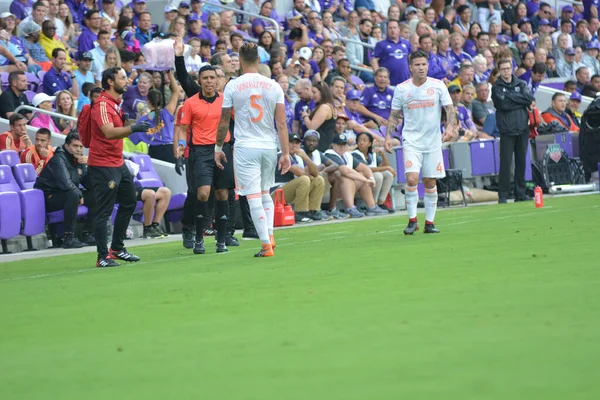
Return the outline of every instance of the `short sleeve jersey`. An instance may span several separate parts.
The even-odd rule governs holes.
[[[212,103],[203,97],[201,92],[187,99],[184,104],[183,109],[179,123],[182,125],[190,125],[192,132],[191,144],[196,145],[214,145],[216,142],[217,131],[222,112],[223,102],[223,96],[217,92],[217,96]],[[225,143],[230,141],[230,133],[228,132],[225,139]]]
[[[117,128],[124,126],[124,119],[120,99],[115,99],[103,91],[92,107],[90,116],[91,122],[91,136],[88,160],[88,165],[98,167],[119,167],[123,165],[124,161],[122,153],[123,151],[123,140],[110,140],[105,137],[100,128],[105,125],[111,123]]]
[[[431,152],[440,149],[442,144],[440,127],[441,111],[442,106],[452,105],[452,101],[447,88],[442,81],[432,78],[428,78],[421,86],[414,86],[412,79],[397,86],[395,90],[391,108],[395,110],[402,110],[404,117],[402,144],[405,149],[421,152]]]
[[[223,108],[233,108],[235,115],[235,127],[236,147],[271,149],[277,149],[277,134],[274,127],[276,104],[284,105],[284,93],[280,86],[273,80],[256,73],[248,73],[230,82],[226,85],[224,93]]]

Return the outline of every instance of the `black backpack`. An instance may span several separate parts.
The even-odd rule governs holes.
[[[600,163],[600,98],[597,98],[590,104],[582,116],[579,139],[580,158],[583,166],[585,177],[585,181],[589,182],[592,173],[598,170],[598,163]]]

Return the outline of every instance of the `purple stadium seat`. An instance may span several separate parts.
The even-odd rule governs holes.
[[[481,141],[469,142],[471,157],[472,175],[476,176],[485,175],[491,175],[495,174],[495,169],[494,140],[485,140]]]
[[[37,93],[37,92],[30,90],[28,90],[24,92],[27,98],[30,103],[32,102],[33,98]]]
[[[350,79],[355,85],[364,85],[364,81],[357,76],[356,75],[352,75],[351,74]]]
[[[405,175],[403,152],[402,148],[398,148],[394,151],[396,151],[396,159],[397,183],[404,183],[406,182]]]
[[[37,93],[39,93],[43,92],[43,80],[46,73],[45,71],[41,71],[37,73],[37,74],[39,81],[39,83],[37,89]]]
[[[3,150],[5,151],[0,151],[0,165],[5,165],[10,167],[14,167],[16,165],[20,162],[19,156],[17,152],[13,150]]]
[[[450,169],[450,149],[448,148],[443,148],[442,151],[444,167],[446,170],[449,169]]]
[[[6,72],[1,72],[0,74],[0,78],[2,91],[6,91],[8,89],[9,85],[8,76],[10,75]]]
[[[29,90],[33,91],[37,91],[38,86],[40,81],[39,80],[39,79],[36,75],[32,73],[26,72],[26,76]]]
[[[64,222],[64,212],[61,210],[52,212],[46,214],[46,216],[49,224],[55,224]],[[79,205],[78,207],[77,220],[82,219],[87,216],[88,212],[88,208],[87,207],[83,205]]]
[[[35,183],[37,176],[34,166],[31,164],[17,164],[13,169],[15,179],[21,190],[32,189]]]
[[[18,191],[15,191],[12,183],[13,179],[11,170],[9,166],[0,165],[0,236],[2,247],[2,253],[8,253],[6,240],[18,235],[21,227],[21,209]]]
[[[140,181],[141,180],[151,179],[161,183],[157,186],[164,186],[159,176],[154,169],[150,156],[143,154],[135,154],[130,157],[130,160],[135,163],[140,167],[137,177]],[[151,185],[146,185],[144,182],[143,186],[149,187]]]

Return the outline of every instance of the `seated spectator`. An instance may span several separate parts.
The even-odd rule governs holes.
[[[91,52],[85,52],[79,54],[78,61],[78,69],[74,71],[74,75],[79,87],[82,88],[84,83],[88,82],[94,84],[95,82],[95,78],[91,70],[93,60],[93,56]]]
[[[589,85],[590,81],[590,74],[588,68],[585,66],[579,66],[576,71],[575,78],[576,76],[577,84],[577,91],[581,94],[585,86]]]
[[[55,150],[54,155],[47,163],[35,183],[34,188],[44,191],[46,211],[51,212],[63,210],[65,232],[63,240],[63,248],[81,248],[86,244],[95,245],[95,240],[92,234],[92,224],[95,213],[95,199],[93,193],[89,190],[80,190],[79,185],[84,183],[87,177],[87,156],[83,156],[83,146],[77,133],[69,133],[65,139],[64,145],[60,146]],[[84,205],[89,209],[81,241],[75,235],[78,207],[80,205]]]
[[[53,21],[45,20],[42,24],[42,30],[39,39],[39,43],[45,51],[47,57],[53,62],[54,54],[57,54],[60,49],[65,53],[65,62],[69,67],[74,68],[72,61],[68,53],[65,45],[59,40],[55,37],[56,27]]]
[[[57,92],[63,90],[69,90],[76,98],[79,94],[79,87],[70,67],[67,65],[66,54],[65,50],[57,48],[52,51],[52,68],[45,74],[43,79],[44,93],[50,96],[54,95]]]
[[[576,53],[575,49],[571,48],[566,48],[564,55],[564,59],[559,60],[556,65],[556,69],[560,77],[569,78],[574,78],[577,67],[577,65],[575,62],[575,57]]]
[[[577,127],[580,128],[582,114],[578,111],[581,105],[582,99],[582,95],[577,92],[573,92],[568,101],[568,106],[567,104],[566,112],[571,118]]]
[[[135,37],[139,42],[141,47],[148,43],[152,40],[152,18],[150,12],[145,11],[138,14],[138,22]]]
[[[307,130],[307,129],[304,123],[302,113],[305,112],[311,112],[315,109],[316,105],[313,99],[313,87],[311,83],[308,79],[300,79],[295,83],[294,90],[299,98],[294,107],[294,117],[292,133],[301,133]],[[291,78],[290,83],[291,85]]]
[[[121,61],[121,67],[125,70],[128,81],[128,87],[132,85],[137,85],[140,70],[134,69],[136,54],[128,50],[119,50],[119,54]]]
[[[474,74],[475,74],[473,65],[468,64],[464,64],[459,67],[458,74],[457,78],[450,82],[451,83],[447,86],[454,85],[458,86],[461,91],[464,85],[473,84],[474,80]]]
[[[171,190],[165,187],[146,187],[136,186],[136,194],[137,200],[143,202],[143,238],[159,238],[168,237],[169,235],[164,232],[160,225],[168,206],[171,198]]]
[[[147,121],[150,125],[150,129],[145,132],[135,132],[128,138],[136,145],[140,142],[146,142],[149,146],[149,154],[152,158],[161,160],[166,162],[175,163],[173,150],[174,124],[174,116],[178,101],[180,92],[180,88],[171,70],[169,74],[172,94],[169,103],[163,106],[162,102],[163,100],[162,95],[159,91],[154,89],[149,91],[147,97],[147,103],[150,110],[149,114],[139,119],[138,122]]]
[[[545,79],[546,73],[546,65],[541,62],[535,62],[530,70],[517,77],[526,82],[528,87],[530,90],[532,95],[536,95],[535,94],[541,83]]]
[[[346,93],[345,112],[346,116],[352,121],[369,129],[377,129],[377,124],[371,120],[367,121],[363,115],[359,111],[361,94],[357,89],[352,89]]]
[[[106,56],[106,52],[108,48],[112,46],[111,40],[111,36],[110,32],[104,31],[100,31],[98,34],[98,46],[93,49],[89,52],[92,57],[92,61],[91,65],[90,70],[95,79],[98,74],[98,72],[102,72],[104,69],[104,64]]]
[[[285,183],[282,187],[286,201],[294,206],[296,222],[301,222],[306,223],[315,220],[330,220],[329,216],[324,214],[321,210],[321,204],[323,196],[324,186],[324,181],[323,177],[319,175],[318,169],[311,159],[301,148],[301,140],[299,134],[289,134],[289,146],[291,166],[287,173],[282,175],[280,170],[276,170],[275,183]],[[277,155],[280,157],[281,153]]]
[[[482,129],[486,119],[489,115],[495,113],[495,109],[492,102],[488,100],[490,90],[487,82],[480,82],[476,88],[476,93],[477,95],[472,104],[472,115],[473,121],[478,128]]]
[[[56,126],[52,118],[49,114],[39,112],[35,112],[30,122],[30,126],[38,128],[45,128],[49,130],[53,133],[59,133],[60,131]],[[53,104],[56,98],[55,96],[49,96],[44,93],[38,93],[33,97],[32,101],[32,105],[37,108],[47,111],[53,111]]]
[[[56,113],[75,118],[77,118],[77,113],[74,99],[72,95],[69,91],[64,90],[57,93],[55,105]],[[63,135],[67,135],[75,127],[76,123],[67,119],[53,116],[52,118],[56,126],[60,131]]]
[[[61,21],[65,28],[64,36],[61,37],[61,40],[66,47],[75,47],[75,25],[71,11],[69,7],[66,3],[61,2],[59,5],[59,13],[57,18]]]
[[[187,23],[188,27],[188,31],[186,36],[184,39],[186,43],[190,39],[194,37],[199,39],[203,39],[207,40],[214,46],[217,40],[217,36],[208,29],[203,27],[203,22],[199,17],[195,15],[191,15],[188,19]]]
[[[478,137],[478,131],[470,116],[468,109],[460,102],[462,95],[460,88],[456,85],[451,85],[448,89],[449,92],[457,112],[457,124],[458,130],[462,130],[455,139],[462,141],[468,141]],[[464,87],[472,87],[472,85]]]
[[[564,83],[563,90],[570,93],[577,91],[577,82],[573,80],[569,80]]]
[[[264,31],[273,33],[276,32],[276,28],[273,23],[264,19],[256,18],[252,21],[252,30],[251,32],[253,37],[258,38]],[[261,4],[260,8],[259,15],[266,17],[270,17],[271,11],[273,10],[273,6],[270,1],[266,1]]]
[[[16,108],[22,105],[30,105],[30,104],[24,92],[28,89],[28,84],[26,76],[23,71],[14,71],[9,74],[8,78],[9,88],[0,95],[0,118],[8,119],[14,112]],[[27,110],[22,110],[21,113],[29,118],[31,117],[31,111]]]
[[[294,112],[293,101],[290,95],[288,76],[284,74],[279,74],[275,79],[282,89],[284,93],[284,102],[286,113],[286,123],[288,127],[288,130],[291,134],[292,130],[292,126],[294,121]]]
[[[9,122],[10,130],[0,134],[0,151],[7,150],[13,150],[19,153],[32,145],[31,139],[27,136],[27,118],[23,115],[19,113],[13,113],[9,118]]]
[[[574,122],[566,111],[567,105],[567,99],[564,94],[559,92],[560,93],[555,93],[552,97],[551,107],[542,113],[542,118],[546,124],[548,124],[553,121],[557,121],[565,130],[565,132],[575,133],[579,133],[579,128]]]
[[[20,155],[20,159],[21,163],[32,164],[34,167],[38,176],[39,176],[45,166],[52,157],[54,153],[51,143],[52,136],[50,130],[41,127],[36,133],[35,144],[24,150]]]
[[[95,78],[97,86],[101,86],[102,72],[108,68],[117,67],[121,67],[121,62],[119,50],[115,46],[111,46],[106,50],[103,68],[99,69]]]
[[[387,69],[382,67],[375,71],[375,85],[370,87],[366,87],[361,96],[361,104],[357,110],[365,117],[372,120],[379,126],[385,126],[390,113],[392,99],[394,94],[394,89],[390,88],[389,73]]]
[[[333,148],[325,151],[325,155],[334,162],[339,165],[339,176],[341,180],[339,187],[339,193],[335,194],[334,199],[342,197],[345,205],[345,213],[352,218],[360,218],[366,215],[357,209],[354,203],[354,197],[358,192],[367,205],[367,215],[371,216],[388,214],[388,211],[379,208],[373,199],[373,194],[371,189],[376,185],[371,169],[365,164],[353,157],[351,153],[347,151],[347,140],[346,135],[342,134],[334,136],[333,143]],[[328,174],[329,181],[333,187],[333,182],[336,178],[335,174]]]
[[[101,20],[102,19],[98,10],[96,9],[90,9],[85,15],[84,22],[84,26],[82,26],[82,31],[79,37],[78,42],[78,50],[80,54],[89,51],[95,47],[95,43],[98,38],[98,33],[100,32]]]
[[[363,132],[358,134],[356,140],[357,144],[357,148],[352,152],[353,156],[361,162],[366,164],[371,170],[376,183],[375,187],[372,188],[373,196],[377,203],[378,207],[391,213],[396,212],[392,208],[388,208],[385,204],[388,195],[394,182],[394,177],[397,175],[395,169],[390,166],[388,159],[381,148],[375,152],[374,145],[374,140],[372,134]]]
[[[22,45],[23,50],[28,57],[28,62],[36,64],[40,66],[37,69],[47,71],[51,66],[51,62],[47,56],[43,48],[39,43],[41,27],[34,22],[31,21],[24,24],[23,25],[20,32],[21,37],[19,40]],[[36,69],[32,65],[29,70],[35,71]]]
[[[126,50],[134,52],[141,52],[140,42],[135,38],[135,34],[129,29],[118,31],[114,38],[113,45],[115,47],[119,50]]]

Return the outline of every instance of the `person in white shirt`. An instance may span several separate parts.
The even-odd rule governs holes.
[[[92,64],[90,70],[94,76],[101,74],[104,70],[104,64],[106,56],[106,52],[108,48],[112,46],[111,39],[111,33],[106,31],[99,31],[97,41],[99,45],[89,51],[92,57]]]
[[[239,195],[247,197],[253,221],[262,243],[262,249],[254,256],[259,257],[274,256],[275,241],[273,236],[274,212],[274,204],[269,192],[274,185],[275,170],[277,165],[283,175],[290,169],[288,134],[283,90],[275,81],[263,76],[258,73],[259,60],[257,44],[247,43],[240,48],[240,62],[243,75],[231,81],[225,86],[223,105],[223,113],[219,123],[215,148],[215,162],[220,169],[224,168],[222,162],[228,162],[222,148],[229,126],[232,110],[235,114],[235,149],[233,162],[236,173],[237,191]],[[278,163],[277,158],[278,137],[281,150],[281,155]]]
[[[425,233],[439,233],[434,224],[438,196],[436,184],[436,179],[445,177],[445,172],[441,147],[442,137],[440,126],[442,105],[446,114],[445,131],[444,136],[454,136],[454,129],[456,118],[456,113],[448,90],[443,82],[427,76],[429,55],[420,50],[409,55],[409,67],[412,78],[396,86],[392,102],[390,116],[388,120],[385,148],[390,153],[392,149],[392,135],[400,121],[404,120],[402,140],[406,182],[405,193],[406,203],[409,219],[408,227],[403,231],[407,235],[411,235],[418,229],[417,218],[417,206],[418,200],[417,185],[421,171],[425,188],[424,202],[425,206]]]

